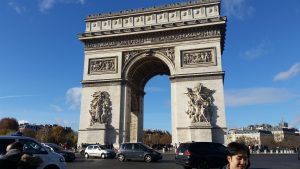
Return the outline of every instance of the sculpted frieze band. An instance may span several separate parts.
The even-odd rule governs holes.
[[[184,32],[166,33],[165,34],[157,33],[147,34],[143,37],[136,37],[126,38],[126,37],[121,39],[119,38],[103,40],[99,41],[85,42],[85,49],[88,50],[99,49],[115,47],[123,47],[139,45],[160,43],[173,42],[185,40],[193,40],[197,39],[210,38],[217,37],[221,36],[221,31],[218,29],[211,29],[207,30],[192,30]]]
[[[203,66],[217,65],[216,64],[216,49],[214,48],[209,48],[207,49],[203,49],[189,50],[181,51],[181,66],[184,67]]]
[[[114,58],[106,58],[90,59],[89,64],[89,74],[97,74],[108,73],[112,73],[117,72],[116,63],[117,63],[116,60],[117,60],[116,57],[112,57]]]

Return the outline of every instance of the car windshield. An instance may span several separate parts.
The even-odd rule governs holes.
[[[147,148],[148,149],[154,149],[149,146],[145,144],[140,144],[143,146]]]
[[[54,151],[58,151],[65,150],[63,148],[57,145],[53,144],[45,144],[47,145],[53,149]]]
[[[107,148],[101,145],[98,146],[102,149],[107,149]]]
[[[32,140],[24,139],[20,139],[19,141],[23,144],[23,148],[24,152],[34,154],[40,154],[44,152],[45,152],[45,150],[41,145],[36,142]]]

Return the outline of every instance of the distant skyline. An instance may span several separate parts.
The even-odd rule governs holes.
[[[9,117],[15,118],[20,122],[28,122],[38,124],[58,124],[64,126],[69,126],[78,131],[79,123],[81,88],[80,82],[83,78],[83,65],[84,53],[83,44],[77,39],[77,34],[85,31],[85,24],[84,19],[91,14],[114,12],[125,10],[144,8],[163,5],[171,3],[188,2],[184,0],[117,0],[103,1],[81,0],[1,0],[0,5],[0,15],[2,22],[0,29],[1,34],[0,43],[0,75],[1,79],[0,88],[0,118]],[[224,52],[222,56],[222,66],[225,73],[224,85],[227,128],[237,128],[254,124],[268,123],[275,126],[282,120],[288,123],[292,127],[300,129],[300,31],[300,0],[278,1],[271,1],[222,0],[221,9],[221,15],[228,18]],[[170,81],[167,76],[156,76],[147,83],[145,88],[144,129],[159,129],[171,131]]]

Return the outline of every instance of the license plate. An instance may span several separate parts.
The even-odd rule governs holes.
[[[179,153],[179,155],[183,155],[183,153]]]

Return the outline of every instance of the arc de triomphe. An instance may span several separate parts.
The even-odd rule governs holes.
[[[85,32],[78,35],[84,46],[84,71],[82,83],[82,94],[78,143],[119,144],[123,142],[142,142],[144,109],[144,88],[147,81],[156,75],[162,74],[168,75],[171,82],[171,103],[172,143],[191,141],[208,141],[224,143],[226,127],[223,84],[224,80],[224,73],[222,69],[222,60],[221,56],[223,51],[226,27],[226,17],[220,16],[220,0],[199,0],[190,2],[171,4],[163,6],[104,14],[90,15],[85,19],[86,27]]]

